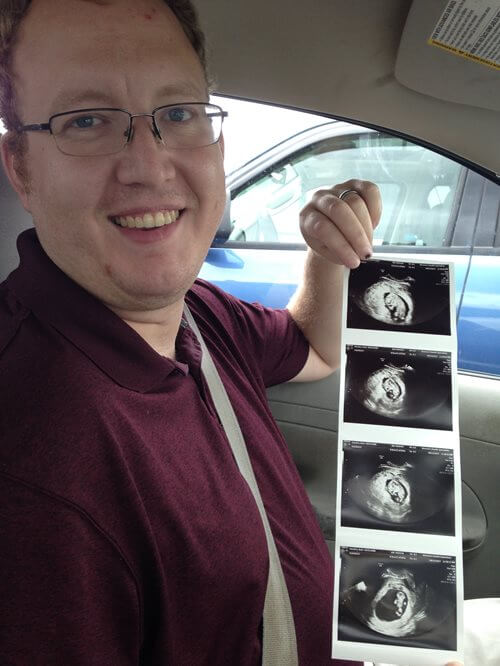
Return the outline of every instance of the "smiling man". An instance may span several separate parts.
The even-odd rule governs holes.
[[[355,180],[318,193],[301,216],[302,231],[311,248],[302,285],[288,310],[274,311],[238,301],[196,277],[221,218],[225,202],[221,108],[209,104],[202,37],[188,0],[11,0],[2,11],[0,27],[0,110],[9,131],[1,143],[4,168],[25,209],[32,214],[35,227],[18,238],[20,265],[0,288],[0,524],[2,532],[0,592],[0,656],[4,664],[138,665],[143,664],[257,666],[262,660],[262,620],[268,573],[268,549],[263,524],[253,496],[236,465],[202,368],[200,342],[183,313],[186,303],[198,325],[240,423],[277,549],[292,608],[298,657],[301,666],[341,663],[330,660],[332,573],[330,557],[290,455],[266,404],[265,386],[287,381],[325,377],[338,364],[341,264],[354,267],[370,253],[372,229],[381,215],[378,188]]]
[[[81,123],[110,124],[111,115],[94,115],[52,119],[55,143],[46,131],[29,133],[29,157],[26,161],[29,188],[18,182],[13,166],[9,169],[22,202],[36,221],[37,234],[46,253],[62,271],[136,327],[145,327],[157,318],[152,314],[162,309],[166,320],[172,310],[179,316],[184,292],[191,286],[217,228],[225,202],[222,154],[223,144],[214,134],[210,144],[168,151],[159,148],[147,116],[133,119],[133,139],[123,151],[129,117],[123,113],[114,118],[117,142],[99,141],[99,126],[85,146],[81,135],[92,130]],[[54,1],[33,3],[20,27],[13,59],[16,98],[21,118],[28,123],[44,121],[61,111],[93,107],[120,107],[139,114],[171,103],[207,101],[207,87],[202,65],[179,23],[172,19],[165,3],[107,3]],[[146,233],[137,229],[149,223],[150,217],[162,227]],[[151,341],[165,348],[163,333]],[[167,352],[172,352],[175,333],[171,331]],[[8,168],[16,159],[14,154],[6,158]],[[221,117],[214,122],[220,132]],[[167,113],[158,113],[159,119],[164,120]],[[128,228],[117,225],[125,220]]]

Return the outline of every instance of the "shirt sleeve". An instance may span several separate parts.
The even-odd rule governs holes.
[[[59,664],[106,666],[113,664],[136,666],[139,662],[140,641],[140,617],[137,591],[132,577],[112,544],[99,530],[90,518],[70,505],[0,474],[0,647],[1,661],[5,666]]]
[[[198,279],[195,288],[197,293],[203,295],[203,301],[219,319],[226,329],[251,356],[259,366],[266,387],[288,381],[298,374],[305,364],[309,353],[309,343],[287,310],[269,308],[257,303],[250,303],[240,300],[210,284]]]

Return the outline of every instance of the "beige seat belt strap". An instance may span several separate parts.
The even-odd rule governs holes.
[[[240,427],[226,391],[196,323],[186,305],[183,312],[202,349],[202,359],[201,368],[209,388],[218,415],[232,449],[233,454],[241,473],[251,490],[257,505],[265,530],[269,556],[269,572],[263,614],[263,666],[298,666],[298,657],[294,622],[289,595],[279,556],[248,453]]]

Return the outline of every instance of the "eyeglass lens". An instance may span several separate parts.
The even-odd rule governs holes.
[[[104,155],[120,152],[128,141],[130,115],[124,111],[113,109],[89,109],[82,111],[70,112],[53,116],[51,120],[51,129],[59,149],[66,154],[77,155]],[[210,145],[219,140],[222,126],[222,111],[219,107],[207,104],[196,103],[161,107],[154,112],[154,119],[163,141],[170,148],[194,148]]]

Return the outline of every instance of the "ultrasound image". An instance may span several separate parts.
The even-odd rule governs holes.
[[[368,549],[341,548],[341,570],[340,574],[338,640],[448,650],[456,650],[456,558]]]
[[[452,425],[451,372],[451,354],[444,352],[431,352],[347,345],[346,350],[347,354],[344,417],[345,422],[451,430]]]
[[[343,447],[344,454],[342,476],[342,496],[341,525],[351,527],[434,534],[453,536],[455,532],[453,451],[445,449],[420,448],[400,445],[376,444],[361,442],[344,442]]]
[[[380,260],[371,260],[363,263],[357,268],[349,273],[347,327],[354,328],[450,335],[450,301],[449,266],[418,264]]]

